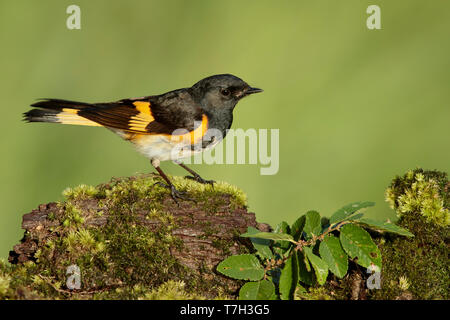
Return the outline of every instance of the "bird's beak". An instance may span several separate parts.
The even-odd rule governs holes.
[[[245,89],[245,95],[249,95],[251,94],[263,92],[263,90],[258,88],[249,87],[246,91]]]

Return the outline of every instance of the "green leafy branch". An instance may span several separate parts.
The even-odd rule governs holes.
[[[255,254],[241,254],[228,257],[217,266],[217,270],[228,277],[249,281],[242,286],[239,293],[240,299],[292,299],[297,287],[319,285],[324,285],[330,272],[340,279],[348,273],[349,258],[364,268],[377,267],[381,270],[382,264],[381,253],[369,234],[364,228],[368,228],[381,232],[389,232],[410,237],[414,235],[408,231],[388,221],[383,222],[365,218],[361,210],[374,206],[374,202],[356,202],[345,206],[334,213],[329,220],[321,217],[317,211],[310,211],[300,217],[290,226],[284,221],[277,225],[274,232],[263,232],[251,227],[241,236],[250,239],[255,250]]]

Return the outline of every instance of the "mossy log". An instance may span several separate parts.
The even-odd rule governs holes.
[[[204,298],[233,297],[242,283],[222,276],[215,271],[216,265],[231,254],[249,252],[249,243],[238,235],[247,230],[247,226],[258,227],[254,214],[247,211],[245,193],[233,186],[219,182],[212,187],[179,177],[171,177],[178,188],[193,200],[179,200],[178,206],[171,197],[168,190],[156,184],[159,177],[151,174],[128,178],[116,179],[96,187],[82,186],[64,191],[65,202],[42,204],[37,209],[23,216],[22,228],[26,230],[24,238],[10,253],[9,260],[12,264],[4,275],[8,284],[3,290],[3,298],[113,299],[168,298],[167,292],[171,292],[179,298]],[[80,269],[81,285],[79,289],[68,289],[66,282],[68,278],[67,267],[74,265]]]

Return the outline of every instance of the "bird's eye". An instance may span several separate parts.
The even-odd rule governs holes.
[[[222,95],[225,96],[229,96],[231,92],[230,91],[229,89],[222,89],[221,92]]]

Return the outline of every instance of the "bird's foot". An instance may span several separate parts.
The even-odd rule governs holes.
[[[172,199],[173,199],[178,206],[179,206],[179,203],[177,199],[184,200],[194,201],[195,203],[195,200],[187,196],[187,192],[177,190],[173,184],[167,184],[163,182],[156,182],[155,185],[158,185],[168,189],[170,189]]]
[[[194,175],[192,176],[185,176],[185,178],[193,180],[203,184],[208,184],[214,187],[215,180],[207,180],[203,179],[200,175]]]

